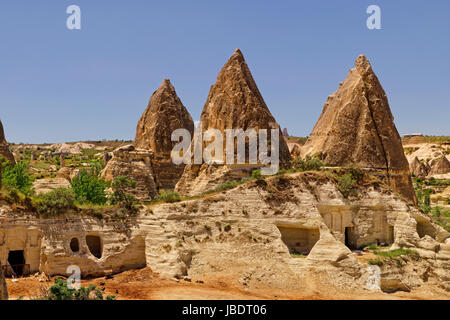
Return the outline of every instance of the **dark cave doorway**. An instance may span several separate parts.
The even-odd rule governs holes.
[[[16,250],[12,251],[9,251],[8,258],[8,262],[12,270],[14,276],[19,277],[23,275],[24,274],[25,262],[24,251],[22,250]]]
[[[357,249],[354,242],[353,228],[351,227],[345,227],[345,245],[351,250],[355,250]]]

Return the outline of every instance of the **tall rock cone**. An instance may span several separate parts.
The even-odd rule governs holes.
[[[151,149],[155,154],[162,155],[169,155],[173,147],[176,143],[171,141],[171,136],[173,131],[180,128],[187,129],[192,136],[194,129],[194,123],[191,116],[180,100],[170,80],[164,79],[158,90],[153,93],[146,109],[142,115],[137,125],[136,134],[134,145],[137,149]]]
[[[131,191],[139,200],[148,201],[155,198],[158,194],[158,190],[164,190],[173,189],[183,173],[184,165],[175,165],[171,159],[171,150],[176,143],[171,141],[172,132],[177,129],[185,128],[193,135],[194,125],[193,120],[177,95],[175,89],[168,79],[165,79],[157,91],[153,93],[146,109],[138,122],[134,144],[122,147],[115,150],[112,157],[107,163],[105,168],[102,172],[102,177],[108,180],[112,180],[121,175],[129,177],[136,181],[137,188]]]
[[[290,153],[279,126],[267,106],[257,86],[241,51],[237,49],[219,72],[216,82],[211,88],[202,112],[200,121],[202,132],[212,128],[220,131],[225,140],[226,134],[225,129],[240,129],[244,130],[251,129],[267,129],[270,143],[270,129],[277,129],[279,133],[279,157],[280,165],[287,164],[290,160]],[[184,174],[177,185],[176,190],[185,194],[194,195],[209,190],[222,183],[227,181],[241,178],[249,174],[255,167],[247,166],[238,168],[232,165],[222,165],[199,164],[186,166]],[[248,156],[247,148],[246,155]]]
[[[0,157],[4,157],[5,159],[10,161],[14,164],[15,164],[15,160],[13,155],[10,150],[7,142],[5,136],[2,122],[0,121]]]
[[[302,156],[318,154],[328,165],[343,166],[355,164],[362,168],[381,174],[394,190],[415,203],[416,201],[409,170],[409,166],[403,151],[402,142],[394,123],[394,119],[390,109],[386,94],[365,55],[360,55],[356,60],[355,65],[337,91],[328,97],[320,117],[307,141],[302,149]]]
[[[412,174],[417,177],[424,178],[426,177],[429,171],[429,169],[422,161],[421,163],[417,156],[416,156],[410,164],[410,170]]]

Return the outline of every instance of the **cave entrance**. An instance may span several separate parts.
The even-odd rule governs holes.
[[[99,236],[92,235],[88,235],[87,237],[86,235],[86,243],[89,249],[89,250],[92,254],[94,256],[99,259],[101,258],[102,254],[102,245],[101,240]]]
[[[320,232],[318,228],[309,228],[292,226],[278,226],[279,232],[280,230],[282,240],[288,248],[291,254],[297,254],[308,255],[320,237]]]
[[[8,258],[8,263],[6,272],[5,272],[7,276],[20,277],[28,273],[25,263],[24,251],[22,250],[15,250],[13,251],[9,251]]]
[[[353,229],[352,227],[345,227],[345,245],[351,250],[356,250],[357,248],[355,243],[355,239]]]
[[[436,230],[435,229],[431,223],[427,221],[417,221],[417,232],[420,238],[422,238],[426,235],[428,235],[433,238],[434,238],[436,234]]]
[[[79,252],[79,242],[77,238],[72,238],[70,242],[70,247],[72,252],[75,252],[73,253]]]

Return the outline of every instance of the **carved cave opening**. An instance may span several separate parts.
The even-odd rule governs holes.
[[[79,247],[79,240],[76,238],[72,238],[70,242],[70,247],[72,252],[75,253],[79,252],[80,248]]]
[[[86,243],[92,255],[99,259],[102,257],[102,247],[101,238],[98,236],[93,235],[90,235],[86,236]]]
[[[12,273],[13,276],[19,277],[23,275],[24,273],[25,266],[25,262],[24,251],[22,250],[15,250],[13,251],[9,251],[8,258],[8,266],[10,266],[12,270],[8,270],[7,274]]]
[[[292,227],[282,226],[278,226],[279,232],[280,230],[282,240],[288,248],[291,254],[299,254],[308,255],[320,237],[320,232],[318,228]]]

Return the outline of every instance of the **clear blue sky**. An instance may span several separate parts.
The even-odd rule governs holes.
[[[216,0],[168,1],[135,0],[127,1],[84,0],[1,0],[0,5],[0,114],[9,142],[57,142],[90,139],[133,139],[137,122],[145,108],[149,98],[164,78],[170,78],[183,102],[195,120],[199,118],[210,87],[215,81],[219,70],[237,47],[242,50],[265,101],[280,125],[287,128],[292,135],[304,136],[308,135],[319,116],[326,99],[345,78],[355,59],[361,53],[366,54],[386,91],[399,133],[420,132],[431,135],[449,135],[450,111],[450,0],[418,1],[335,0],[307,1]],[[82,30],[74,31],[66,29],[66,8],[72,4],[80,5],[82,12]],[[367,30],[366,25],[366,9],[371,3],[381,6],[382,30]]]

